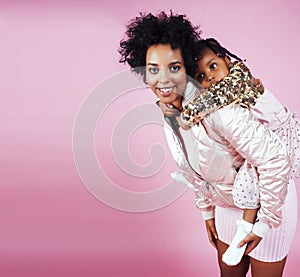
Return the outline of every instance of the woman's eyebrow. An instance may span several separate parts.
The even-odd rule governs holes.
[[[178,64],[182,65],[183,63],[179,61],[172,61],[174,62],[170,62],[169,65],[173,65]],[[157,63],[153,62],[148,62],[147,65],[155,66],[159,66]]]
[[[175,62],[171,62],[169,65],[181,64],[182,66],[182,62],[178,61],[173,61]]]
[[[147,63],[147,65],[158,66],[158,64],[152,62],[148,62],[150,63]]]

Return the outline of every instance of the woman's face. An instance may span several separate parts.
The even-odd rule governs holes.
[[[152,90],[162,103],[168,104],[172,104],[177,107],[181,107],[182,95],[185,89],[186,85],[186,71],[180,49],[172,49],[169,44],[157,44],[149,47],[146,54],[146,81]]]
[[[220,81],[225,77],[228,75],[229,71],[228,66],[229,60],[226,56],[225,58],[217,56],[210,48],[205,48],[202,52],[199,58],[198,66],[198,70],[195,76],[195,79],[200,83],[203,88],[208,88],[213,84]]]

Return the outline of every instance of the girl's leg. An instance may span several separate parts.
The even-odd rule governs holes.
[[[244,209],[243,214],[243,219],[248,222],[254,224],[254,222],[255,222],[258,210],[258,208],[252,209]]]
[[[285,265],[287,257],[286,256],[283,260],[276,262],[262,262],[250,257],[250,260],[252,277],[282,277],[283,272]]]
[[[248,273],[250,263],[249,261],[249,257],[247,256],[243,256],[243,257],[240,263],[239,263],[235,266],[229,266],[222,261],[222,256],[228,247],[228,245],[223,242],[219,240],[217,240],[218,256],[218,261],[221,273],[221,277],[246,277],[247,271]]]

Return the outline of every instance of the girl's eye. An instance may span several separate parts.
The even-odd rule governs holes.
[[[217,66],[217,64],[216,63],[212,63],[210,66],[211,71],[212,70],[216,68]]]
[[[200,81],[206,76],[202,73],[199,73],[196,77],[197,80]]]
[[[175,66],[171,66],[170,69],[171,72],[178,72],[179,71],[181,67],[177,65],[173,65]]]
[[[160,70],[156,67],[149,67],[148,70],[151,74],[157,74],[159,71]]]

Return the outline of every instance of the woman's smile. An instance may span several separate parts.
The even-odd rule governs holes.
[[[176,87],[177,86],[174,86],[170,87],[166,87],[160,88],[158,87],[157,89],[160,94],[165,97],[167,97],[171,95],[171,94],[175,92],[174,91]]]
[[[186,87],[186,72],[183,59],[181,53],[180,49],[174,49],[168,44],[157,44],[152,46],[147,50],[146,59],[146,79],[147,83],[152,90],[159,99],[163,103],[173,104],[174,106],[181,107],[182,97],[184,91]]]

